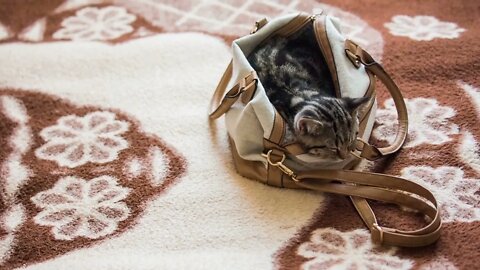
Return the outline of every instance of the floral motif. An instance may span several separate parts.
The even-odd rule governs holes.
[[[371,242],[369,234],[366,230],[360,229],[348,232],[343,232],[330,228],[323,228],[313,231],[309,241],[300,245],[297,250],[298,254],[306,258],[311,259],[302,265],[302,269],[385,269],[407,269],[411,268],[412,264],[409,260],[403,260],[393,254],[397,251],[393,248],[385,248],[378,246],[374,246]]]
[[[450,141],[449,135],[458,134],[459,130],[457,125],[449,122],[448,119],[454,116],[455,112],[452,108],[444,106],[440,106],[435,99],[418,98],[404,100],[406,104],[409,116],[409,129],[408,140],[404,147],[413,147],[424,143],[438,145]],[[395,140],[397,125],[397,115],[394,103],[392,99],[385,100],[385,109],[378,109],[376,121],[380,124],[373,132],[373,135],[380,140],[385,140],[391,143]]]
[[[52,226],[52,232],[55,238],[59,240],[72,240],[79,236],[92,239],[96,239],[113,233],[117,228],[119,222],[125,220],[128,216],[130,211],[125,202],[121,202],[128,196],[129,189],[118,185],[116,178],[104,175],[87,181],[83,179],[71,176],[60,178],[53,188],[39,193],[31,198],[32,202],[43,210],[34,217],[34,221],[39,225]]]
[[[480,179],[465,179],[463,170],[457,167],[452,167],[446,166],[435,168],[424,166],[410,166],[402,170],[402,177],[411,180],[420,184],[433,192],[438,201],[441,215],[443,220],[449,222],[457,221],[468,222],[480,220]]]
[[[77,11],[75,16],[65,19],[62,23],[62,28],[53,34],[53,38],[58,39],[85,40],[110,40],[118,38],[125,34],[132,32],[134,29],[130,24],[136,20],[136,16],[128,13],[124,7],[107,6],[109,7],[99,8],[89,7]]]
[[[47,143],[42,146],[35,151],[37,157],[43,159],[56,161],[61,166],[65,166],[72,168],[91,162],[96,163],[105,163],[115,160],[118,156],[118,152],[128,147],[127,141],[119,136],[128,130],[128,123],[123,121],[116,120],[114,113],[97,111],[88,114],[82,117],[71,115],[62,117],[58,120],[56,125],[45,128],[39,134]]]
[[[405,36],[418,41],[428,41],[437,38],[453,39],[459,37],[462,32],[467,30],[458,27],[455,23],[439,21],[437,18],[430,16],[416,16],[412,17],[403,15],[397,15],[392,18],[392,22],[385,23],[385,27],[389,29],[391,34],[397,36]]]

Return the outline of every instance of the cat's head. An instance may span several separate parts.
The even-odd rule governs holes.
[[[318,102],[312,103],[303,107],[295,116],[294,121],[294,129],[297,140],[311,154],[319,157],[323,159],[334,160],[344,160],[354,148],[358,131],[358,121],[357,112],[361,105],[365,104],[369,99],[368,97],[356,98],[334,98],[324,97]]]

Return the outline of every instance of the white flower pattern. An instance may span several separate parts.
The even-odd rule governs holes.
[[[310,270],[317,269],[380,269],[384,270],[403,269],[410,269],[412,265],[411,261],[402,259],[394,255],[396,249],[383,247],[372,244],[368,231],[361,229],[347,232],[343,232],[330,228],[320,228],[311,233],[310,241],[302,243],[298,248],[297,253],[301,256],[310,259],[302,265],[302,269]]]
[[[442,144],[451,140],[449,135],[458,134],[459,130],[458,126],[447,120],[455,115],[455,111],[451,108],[446,106],[442,106],[438,104],[437,100],[426,98],[414,98],[412,99],[405,99],[409,117],[409,132],[406,144],[403,146],[407,148],[416,146],[422,144],[428,144],[437,145]],[[378,109],[376,119],[379,125],[373,132],[374,137],[380,140],[385,140],[391,143],[394,141],[398,124],[397,123],[397,115],[394,103],[392,99],[387,99],[384,104],[386,109]]]
[[[424,186],[434,194],[438,200],[441,216],[443,221],[448,222],[458,221],[463,222],[470,222],[480,220],[480,179],[472,179],[464,178],[464,171],[457,167],[444,166],[436,168],[425,166],[410,166],[402,170],[402,177],[411,180]]]
[[[128,142],[120,135],[128,130],[128,123],[124,121],[116,120],[114,113],[103,111],[89,113],[82,117],[74,115],[62,117],[58,120],[56,125],[45,128],[39,134],[47,143],[42,146],[35,151],[36,156],[41,159],[56,161],[58,165],[73,168],[90,162],[95,163],[106,163],[115,160],[118,156],[119,151],[128,148]]]
[[[385,23],[385,27],[389,29],[391,34],[397,36],[405,36],[418,41],[429,41],[436,38],[451,39],[458,38],[462,32],[466,31],[466,30],[457,26],[457,24],[449,22],[443,22],[432,16],[416,16],[412,17],[403,15],[397,15],[393,17],[391,22]]]
[[[59,240],[72,240],[78,237],[85,237],[91,239],[96,239],[113,233],[117,228],[119,222],[125,220],[128,216],[130,211],[125,202],[121,202],[128,196],[129,189],[119,185],[116,178],[104,175],[87,181],[83,179],[71,176],[60,178],[53,188],[35,195],[31,199],[34,204],[43,210],[34,217],[35,223],[46,226],[52,226],[52,232],[55,238]]]
[[[133,31],[134,29],[130,24],[136,20],[136,16],[128,13],[125,8],[121,7],[110,6],[102,8],[88,7],[77,11],[75,16],[65,19],[62,23],[62,28],[53,34],[53,38],[58,39],[69,39],[77,41],[104,40],[113,40]]]

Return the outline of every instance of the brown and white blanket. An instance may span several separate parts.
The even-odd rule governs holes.
[[[480,269],[480,6],[478,0],[359,1],[269,0],[228,1],[212,0],[70,0],[30,1],[1,0],[0,9],[0,269],[388,269]],[[393,158],[366,165],[364,169],[406,177],[431,189],[440,202],[444,227],[441,239],[429,247],[412,249],[374,246],[369,234],[347,198],[305,191],[272,188],[238,176],[233,166],[225,134],[220,134],[220,145],[214,144],[209,133],[207,111],[210,96],[230,57],[229,45],[232,40],[248,32],[257,19],[299,11],[315,13],[320,10],[341,18],[344,31],[381,61],[403,90],[410,116],[409,140],[401,152]],[[423,221],[416,214],[376,202],[375,209],[383,225],[412,229]],[[395,115],[391,99],[383,92],[379,97],[379,110],[374,135],[377,141],[393,140]]]

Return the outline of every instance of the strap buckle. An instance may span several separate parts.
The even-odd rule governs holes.
[[[297,179],[297,175],[288,167],[284,164],[282,163],[285,161],[286,157],[284,153],[282,153],[282,157],[280,161],[274,162],[271,161],[271,154],[273,151],[274,150],[270,150],[266,153],[268,154],[262,153],[263,158],[264,157],[265,157],[269,165],[277,167],[284,173],[290,177],[294,182],[298,182],[301,180]]]

